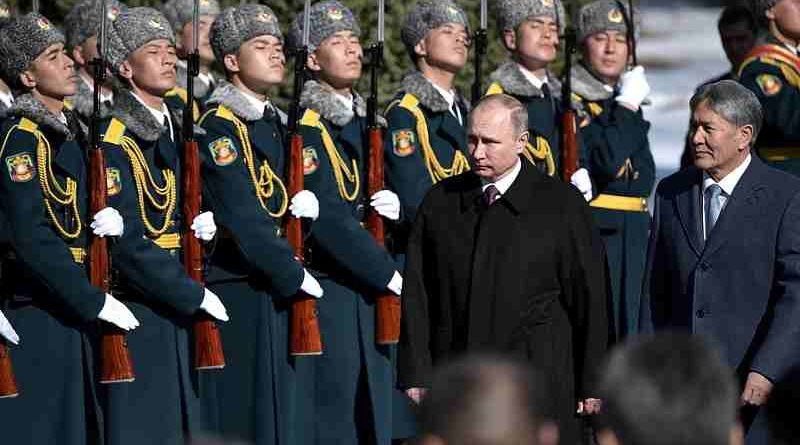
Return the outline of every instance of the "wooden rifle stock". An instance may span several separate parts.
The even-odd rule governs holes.
[[[17,397],[19,394],[14,374],[8,347],[4,339],[0,339],[0,398],[8,398]]]
[[[300,291],[292,302],[290,326],[290,353],[295,356],[306,355],[322,355],[322,343],[315,298]],[[296,131],[290,137],[287,190],[288,188],[288,196],[294,196],[304,188],[303,147],[303,137]],[[285,225],[287,240],[291,246],[296,259],[303,264],[304,258],[304,245],[301,219],[287,215]]]
[[[401,305],[400,298],[389,292],[384,292],[376,296],[376,306],[375,333],[376,343],[382,345],[390,345],[399,343],[400,333]],[[368,197],[373,195],[384,188],[384,165],[383,130],[379,127],[369,128],[369,141],[368,188]],[[384,222],[382,218],[374,208],[369,207],[366,223],[368,230],[380,246],[384,246]]]
[[[571,108],[564,111],[561,118],[562,142],[562,177],[565,182],[569,183],[573,174],[578,170],[577,126],[576,121],[576,112]]]

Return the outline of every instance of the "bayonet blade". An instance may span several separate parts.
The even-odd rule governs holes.
[[[384,43],[385,15],[384,17],[385,11],[385,4],[384,0],[378,0],[378,26],[377,39],[379,43]]]
[[[191,52],[194,53],[198,51],[199,45],[199,0],[194,0],[193,4],[192,27],[192,45]]]
[[[307,48],[309,44],[310,13],[311,5],[311,0],[305,0],[304,12],[303,21],[303,28],[302,45]]]
[[[487,30],[488,12],[487,0],[481,0],[480,7],[480,29],[483,30]]]

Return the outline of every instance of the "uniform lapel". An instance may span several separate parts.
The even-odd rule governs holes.
[[[702,218],[700,203],[700,185],[702,176],[699,170],[696,170],[692,182],[692,186],[677,195],[675,202],[677,213],[685,234],[692,249],[699,258],[703,251]]]
[[[454,146],[460,149],[465,146],[465,129],[449,111],[444,111],[441,116],[441,124],[437,130],[437,134],[450,142]]]

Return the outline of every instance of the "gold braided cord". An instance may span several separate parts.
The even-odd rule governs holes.
[[[286,187],[278,175],[275,174],[266,160],[264,160],[259,168],[259,174],[257,178],[255,165],[256,161],[253,152],[249,137],[249,133],[245,124],[239,119],[234,117],[234,123],[237,129],[239,138],[242,144],[245,161],[256,195],[262,208],[273,218],[281,218],[285,213],[288,207],[288,195]],[[280,190],[281,198],[281,202],[278,210],[274,212],[268,206],[270,198],[274,195],[276,186]]]
[[[329,157],[340,195],[344,199],[349,202],[353,202],[359,194],[360,188],[360,179],[357,162],[351,159],[351,165],[352,169],[348,169],[347,164],[339,153],[329,133],[325,127],[320,121],[314,126],[320,130],[324,147]],[[346,186],[345,179],[350,183],[354,185],[352,192],[348,194]]]
[[[51,222],[61,236],[67,239],[75,239],[79,237],[82,230],[82,224],[77,203],[77,184],[72,178],[67,178],[65,188],[60,184],[52,171],[51,166],[52,162],[51,158],[52,152],[49,142],[40,131],[36,130],[35,135],[37,139],[37,164],[39,171],[39,182],[44,194],[44,204]],[[76,228],[72,231],[66,230],[57,217],[50,201],[54,201],[63,206],[69,206],[76,223]]]
[[[417,107],[408,108],[404,107],[414,115],[416,122],[416,128],[420,143],[422,147],[424,161],[432,181],[435,184],[442,180],[452,176],[460,174],[470,169],[468,160],[460,150],[456,150],[452,165],[448,168],[444,168],[441,164],[430,142],[430,138],[427,124],[423,111]]]
[[[121,145],[128,155],[137,191],[140,214],[143,224],[151,237],[157,237],[165,233],[173,223],[173,218],[177,200],[177,190],[175,174],[171,169],[163,169],[164,186],[160,188],[153,178],[148,165],[140,148],[132,138],[124,136]],[[147,196],[150,205],[157,209],[165,217],[162,226],[158,228],[151,222],[147,214],[145,202]],[[152,186],[157,197],[153,195],[147,182]]]
[[[536,146],[528,142],[522,153],[525,158],[532,164],[534,165],[538,162],[545,162],[546,170],[546,174],[549,176],[554,176],[556,172],[555,162],[554,161],[549,143],[546,139],[540,136],[535,136]]]

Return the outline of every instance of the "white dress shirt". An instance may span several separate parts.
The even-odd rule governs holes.
[[[705,238],[706,230],[706,222],[705,217],[706,213],[705,206],[705,195],[706,191],[711,185],[716,184],[720,186],[722,192],[718,198],[721,204],[720,208],[724,211],[725,206],[729,198],[732,194],[736,186],[747,169],[751,162],[752,158],[749,153],[745,160],[736,168],[717,183],[707,172],[703,172],[703,178],[701,198],[701,206],[703,222],[703,233]]]
[[[548,76],[545,74],[544,78],[540,78],[520,64],[518,64],[519,69],[527,80],[534,86],[538,89],[541,90],[544,85],[548,83]]]
[[[496,187],[499,192],[499,197],[505,194],[514,182],[519,175],[521,168],[521,160],[518,159],[516,163],[509,172],[495,182],[487,182],[482,180],[482,191],[485,192],[488,187],[492,185]]]
[[[464,125],[462,115],[460,110],[458,106],[454,106],[456,99],[456,93],[452,90],[448,91],[433,82],[428,80],[435,89],[440,93],[447,103],[451,115],[457,119],[462,126]]]
[[[171,121],[169,110],[165,103],[162,102],[161,110],[155,109],[149,106],[139,97],[135,93],[131,92],[134,98],[139,102],[152,114],[156,121],[161,125],[168,125],[169,129],[169,133],[170,139],[174,141],[174,129],[173,125]]]
[[[261,100],[249,93],[243,90],[239,90],[244,96],[251,105],[257,112],[263,116],[263,112],[266,106],[269,106],[274,109],[274,107],[268,99],[264,101]]]

